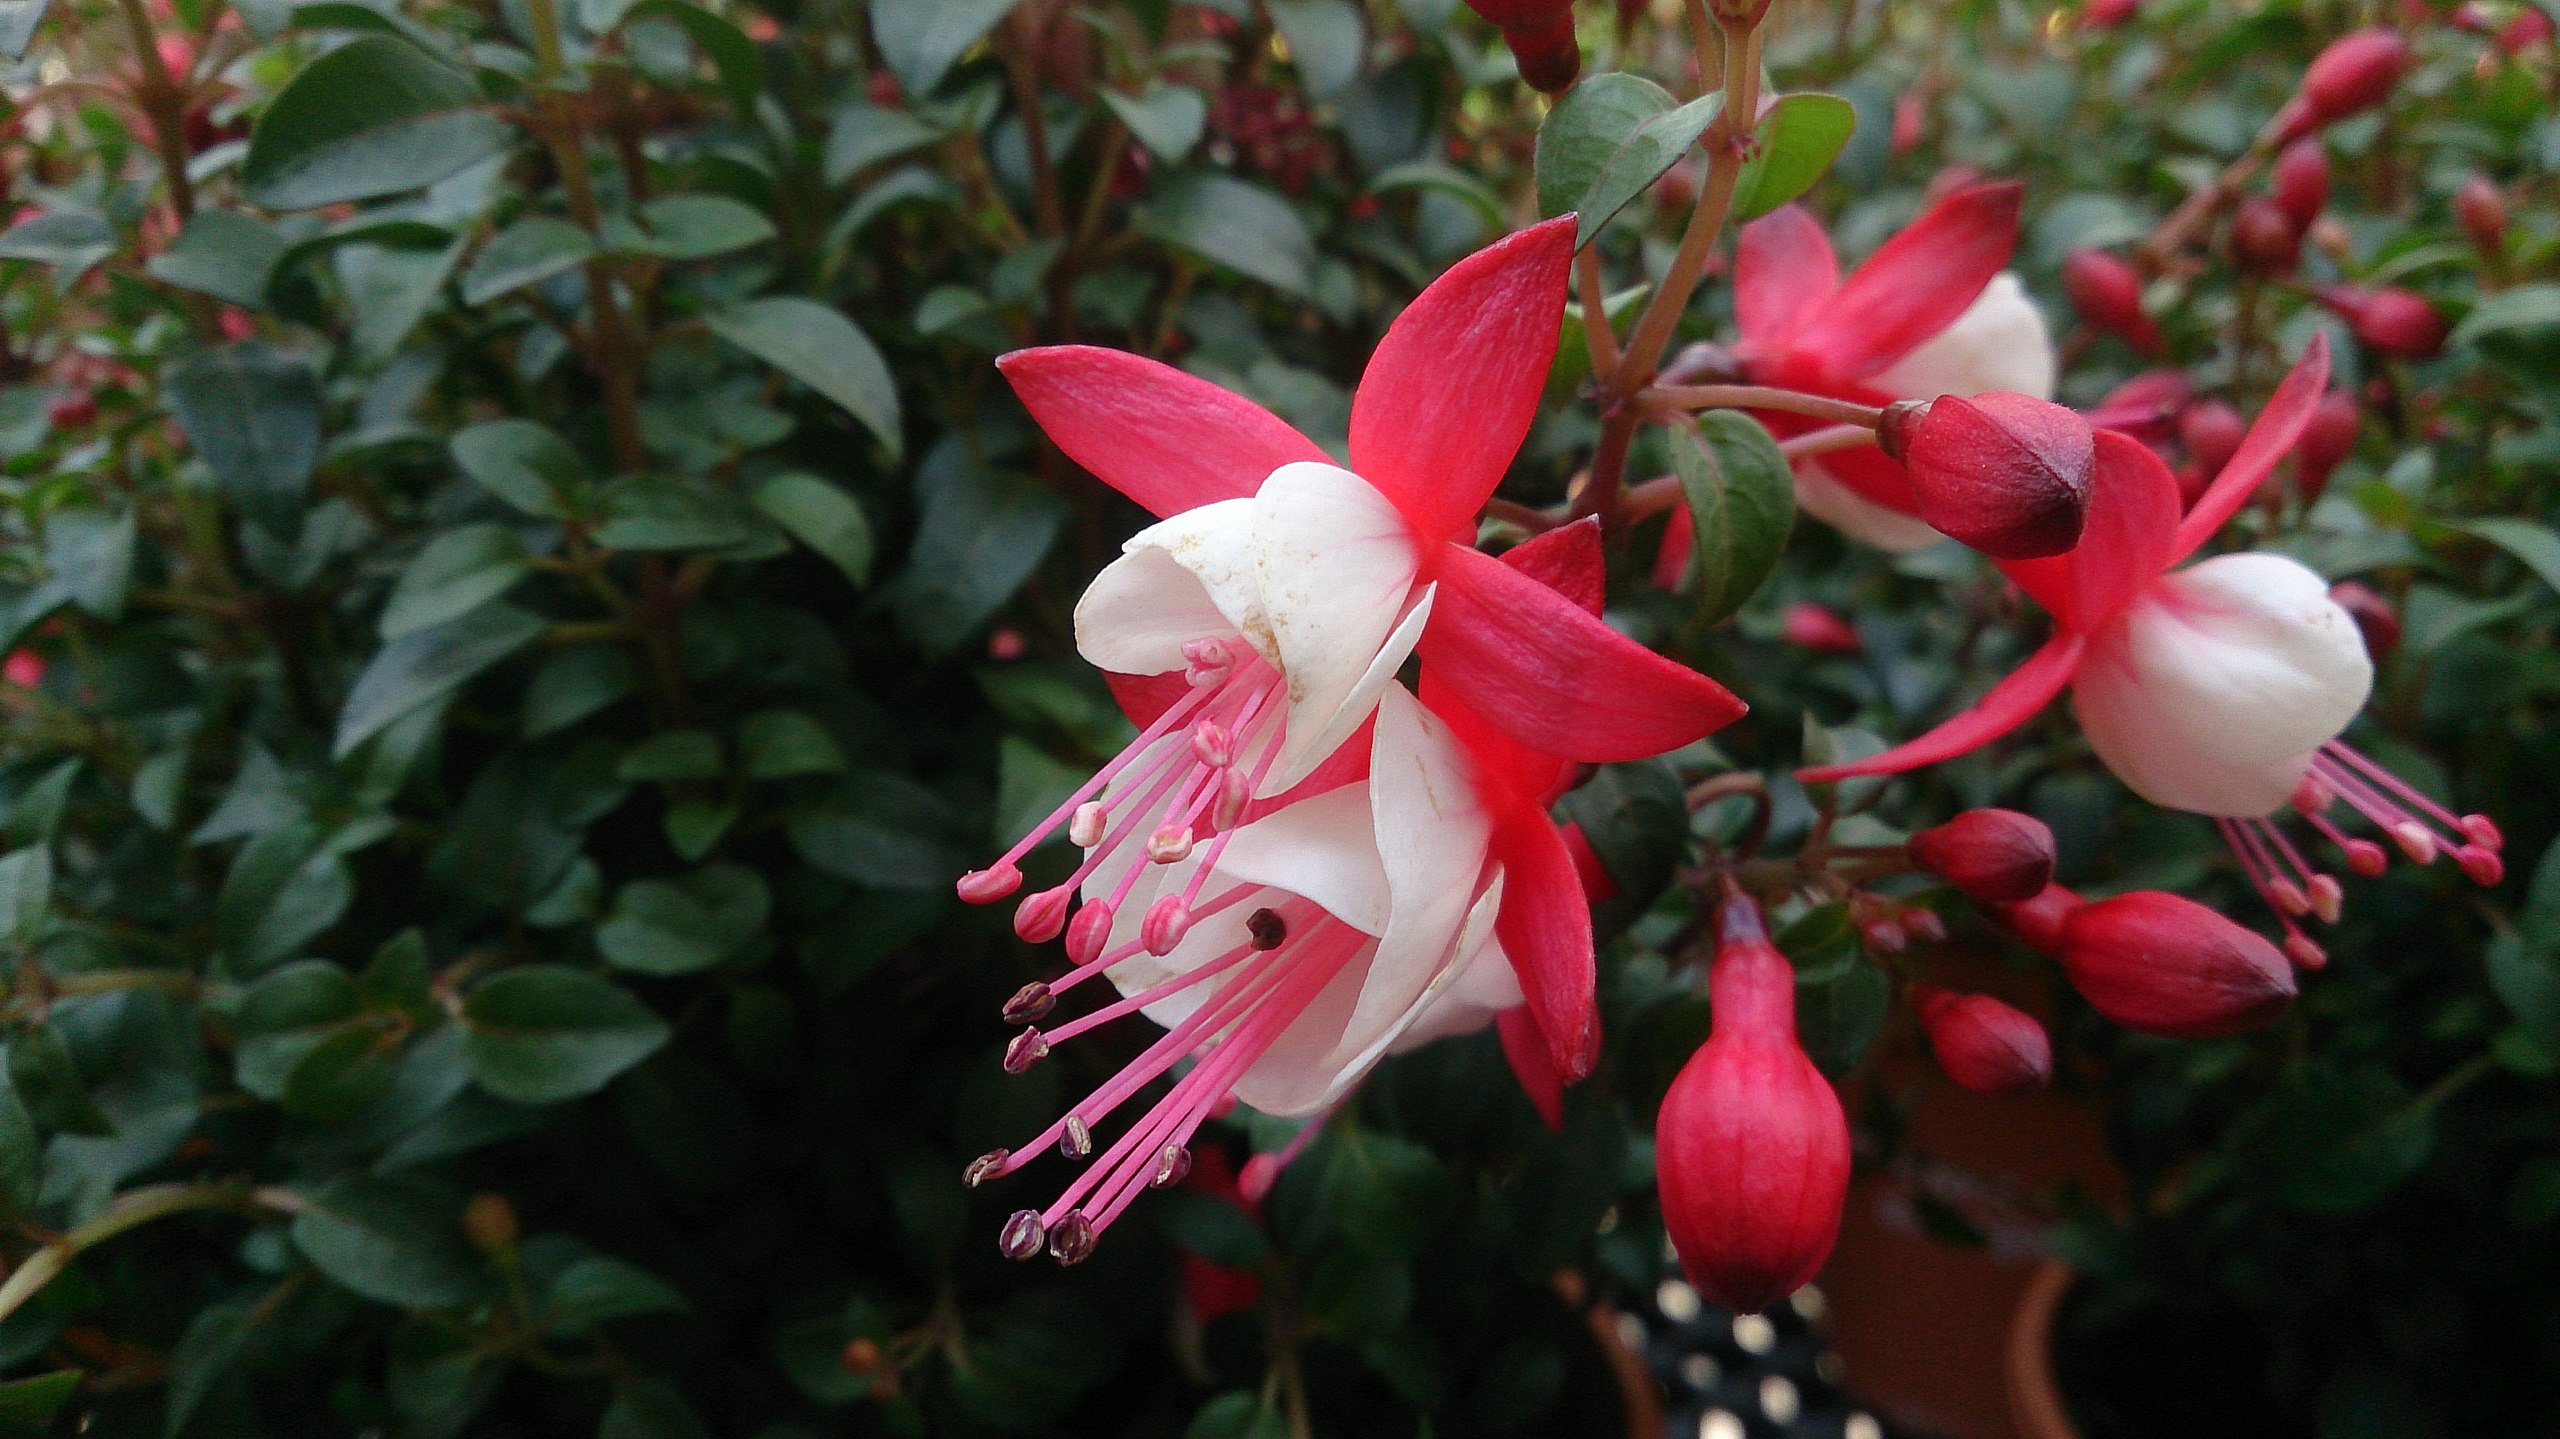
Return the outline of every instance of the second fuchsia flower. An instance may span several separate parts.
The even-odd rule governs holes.
[[[2385,862],[2380,844],[2344,834],[2327,816],[2340,800],[2367,817],[2415,863],[2450,853],[2475,882],[2494,883],[2502,872],[2499,830],[2483,815],[2456,815],[2339,739],[2371,691],[2373,668],[2355,621],[2329,597],[2327,582],[2292,558],[2261,552],[2228,554],[2174,569],[2239,509],[2300,437],[2321,399],[2329,368],[2325,338],[2316,338],[2208,488],[2182,516],[2176,480],[2156,454],[2120,432],[2100,431],[2085,539],[2070,555],[2001,566],[2056,618],[2053,637],[1977,703],[1925,736],[1865,760],[1801,771],[1808,783],[1901,772],[1970,752],[2018,728],[2068,686],[2083,729],[2102,762],[2152,803],[2214,817],[2252,883],[2279,914],[2295,962],[2317,966],[2324,955],[2297,922],[2308,915],[2334,920],[2342,892],[2273,821],[2288,808],[2336,845],[2355,873],[2378,873]]]

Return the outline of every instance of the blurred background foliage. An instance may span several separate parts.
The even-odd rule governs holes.
[[[10,947],[0,1165],[12,1274],[0,1287],[0,1421],[103,1435],[1455,1434],[1627,1432],[1611,1306],[1651,1292],[1663,1262],[1645,1130],[1706,1015],[1678,952],[1695,916],[1672,876],[1692,835],[1682,782],[1916,727],[2021,650],[2014,599],[1963,552],[1885,558],[1808,525],[1736,621],[1704,630],[1627,555],[1615,619],[1730,683],[1755,709],[1709,749],[1602,772],[1567,799],[1624,891],[1604,915],[1608,1061],[1548,1132],[1481,1035],[1394,1062],[1253,1207],[1232,1168],[1290,1133],[1239,1115],[1198,1170],[1073,1272],[996,1256],[1005,1196],[956,1183],[967,1158],[1024,1135],[1111,1062],[1089,1048],[1007,1081],[999,1004],[1051,962],[949,886],[1127,730],[1068,636],[1071,597],[1140,517],[1039,444],[988,361],[1015,345],[1083,340],[1174,359],[1339,444],[1350,382],[1387,319],[1447,262],[1532,216],[1539,100],[1456,0],[811,0],[430,0],[11,0],[0,241],[1,933]],[[2057,1203],[2055,1236],[2116,1309],[2234,1313],[2264,1342],[2269,1434],[2523,1433],[2560,1372],[2560,860],[2476,898],[2435,870],[2366,881],[2294,1018],[2250,1038],[2176,1045],[2066,1022],[2066,1081],[2108,1112],[2140,1218]],[[2358,451],[2318,505],[2266,515],[2273,543],[2399,607],[2370,746],[2542,855],[2554,831],[2560,471],[2560,138],[2548,41],[2503,44],[2516,6],[2404,8],[2424,61],[2390,109],[2331,131],[2339,243],[2309,267],[2419,288],[2459,323],[2442,357],[2411,365],[2343,352],[2367,414]],[[2020,271],[2064,334],[2063,254],[2136,238],[2249,141],[2315,49],[2373,6],[2159,0],[2106,31],[2044,4],[1783,0],[1765,59],[1776,86],[1850,100],[1858,128],[1811,198],[1850,255],[1873,248],[1949,165],[2027,182]],[[2086,891],[2150,884],[2248,904],[2203,823],[2131,803],[2059,721],[1991,753],[1862,795],[1876,838],[1997,798],[2047,817]],[[2273,373],[2230,337],[2247,307],[2289,353],[2322,312],[2215,269],[2154,292],[2175,356],[2197,387],[2251,408]],[[1794,917],[1809,1046],[1843,1076],[1876,1044],[1892,982],[1835,908]],[[1695,87],[1677,6],[1586,6],[1586,65]],[[1508,497],[1555,502],[1595,436],[1571,345]],[[1603,237],[1613,273],[1660,272],[1687,203],[1677,168]],[[2142,366],[2118,341],[2071,337],[2066,399],[2087,405]],[[1852,619],[1863,650],[1828,656],[1781,642],[1782,607],[1810,598]],[[2475,172],[2504,187],[2515,223],[2486,257],[2457,226],[2452,197]],[[1896,1162],[1902,1087],[1864,1086],[1869,1164]],[[1782,780],[1773,838],[1801,835],[1812,811]],[[1954,911],[1955,947],[2020,961]],[[1683,336],[1729,329],[1710,282]]]

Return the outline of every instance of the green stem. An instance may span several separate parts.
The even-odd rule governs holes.
[[[84,1251],[133,1228],[168,1215],[200,1209],[299,1211],[307,1206],[301,1197],[278,1187],[252,1187],[236,1183],[172,1183],[131,1190],[113,1200],[104,1211],[31,1253],[0,1284],[0,1320],[5,1320],[60,1273]]]

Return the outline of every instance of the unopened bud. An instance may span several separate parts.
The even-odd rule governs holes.
[[[1080,1210],[1072,1210],[1063,1216],[1047,1237],[1049,1252],[1061,1265],[1070,1266],[1081,1263],[1093,1253],[1098,1241],[1098,1234],[1091,1220]]]
[[[2281,1014],[2296,992],[2292,966],[2276,946],[2258,934],[2193,901],[2160,891],[2137,891],[2082,905],[2064,922],[2061,961],[2072,984],[2103,1016],[2136,1032],[2176,1038],[2211,1038],[2264,1026]]]
[[[2403,35],[2388,28],[2374,27],[2351,32],[2326,46],[2307,68],[2296,102],[2306,118],[2302,131],[2328,124],[2382,104],[2415,59],[2414,49]]]
[[[1030,1260],[1041,1252],[1047,1239],[1039,1212],[1026,1209],[1014,1213],[1000,1231],[999,1250],[1006,1258],[1018,1261]]]
[[[2353,452],[2360,427],[2360,414],[2353,395],[2342,389],[2325,393],[2307,422],[2294,451],[2297,490],[2306,505],[2316,501],[2324,492],[2335,469]]]
[[[1787,643],[1816,653],[1851,654],[1860,651],[1862,641],[1847,621],[1827,607],[1808,601],[1798,601],[1787,604],[1782,615],[1782,634]]]
[[[2475,172],[2466,178],[2457,191],[2454,203],[2456,218],[2474,248],[2485,257],[2496,258],[2503,253],[2510,222],[2508,206],[2498,187],[2483,174]]]
[[[2307,971],[2316,971],[2325,967],[2328,958],[2324,948],[2306,934],[2297,931],[2286,935],[2281,948],[2285,956],[2295,967]]]
[[[2278,204],[2262,197],[2250,196],[2240,201],[2233,214],[2230,232],[2230,258],[2239,269],[2260,275],[2280,275],[2290,272],[2299,261],[2302,232]]]
[[[2140,7],[2141,0],[2089,0],[2080,11],[2078,23],[2082,29],[2105,31],[2119,27],[2135,16]]]
[[[2093,327],[2122,337],[2144,354],[2156,353],[2162,341],[2156,324],[2141,307],[2141,280],[2129,262],[2111,252],[2097,249],[2078,249],[2067,254],[2060,269],[2063,287],[2075,310]]]
[[[1878,443],[1905,463],[1924,521],[1993,558],[2022,559],[2061,554],[2078,542],[2084,521],[2094,461],[2094,431],[2084,418],[2065,407],[2019,394],[1993,391],[1968,397],[1943,395],[1922,404],[1902,403],[1887,408]]]
[[[2467,838],[2479,846],[2494,851],[2503,850],[2503,832],[2492,818],[2484,814],[2473,813],[2459,817],[2458,826]]]
[[[2325,147],[2319,139],[2306,137],[2286,146],[2276,159],[2270,180],[2274,206],[2289,220],[2296,236],[2308,231],[2326,207],[2330,186],[2330,167]]]
[[[1467,0],[1468,7],[1498,27],[1518,63],[1523,80],[1545,93],[1558,94],[1570,88],[1579,71],[1580,57],[1569,0]]]
[[[2059,884],[2049,884],[2030,899],[1994,906],[1994,914],[2030,948],[2047,955],[2058,955],[2062,947],[2065,923],[2084,903],[2076,893]]]
[[[1994,1093],[2042,1088],[2049,1081],[2052,1069],[2051,1041],[2042,1026],[2024,1012],[1988,995],[1954,993],[1928,984],[1914,985],[1910,993],[1941,1069],[1958,1085],[1977,1092]]]
[[[1096,898],[1088,901],[1077,910],[1066,931],[1065,951],[1070,963],[1081,966],[1100,956],[1110,941],[1116,916],[1113,907],[1107,899]]]
[[[849,1374],[858,1377],[869,1377],[881,1371],[885,1361],[885,1353],[875,1340],[865,1337],[857,1337],[847,1342],[839,1356],[840,1367]]]
[[[2358,340],[2375,350],[2399,358],[2426,359],[2441,351],[2450,327],[2433,305],[2416,293],[2400,287],[2362,288],[2328,284],[2314,290],[2321,302],[2345,319]]]
[[[1656,1127],[1658,1182],[1666,1225],[1691,1282],[1713,1300],[1741,1313],[1757,1313],[1783,1300],[1809,1280],[1827,1257],[1837,1236],[1850,1166],[1848,1131],[1836,1094],[1797,1044],[1793,1021],[1793,968],[1769,943],[1756,903],[1740,898],[1727,901],[1710,982],[1714,1022],[1709,1038],[1685,1066],[1664,1099]]]
[[[2395,609],[2385,597],[2361,582],[2350,580],[2331,585],[2329,597],[2356,622],[2369,656],[2376,663],[2383,661],[2395,650],[2401,637],[2401,623]]]
[[[2203,474],[2209,477],[2218,473],[2238,449],[2246,433],[2246,422],[2233,407],[2217,399],[2208,399],[2190,406],[2180,419],[2180,438],[2190,458]]]
[[[1019,888],[1023,877],[1019,869],[1009,863],[966,873],[957,883],[957,894],[964,902],[972,904],[988,904],[1009,896]]]
[[[2048,826],[2031,816],[2007,809],[1984,808],[1965,811],[1947,822],[1914,835],[1906,846],[1914,863],[1945,880],[1969,898],[1985,905],[2032,900],[2049,886],[2056,861],[2055,841]]]
[[[473,1194],[464,1207],[461,1218],[462,1232],[472,1245],[485,1253],[496,1254],[514,1248],[520,1231],[517,1216],[510,1202],[502,1194],[485,1191]]]

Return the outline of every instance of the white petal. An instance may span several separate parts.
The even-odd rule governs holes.
[[[2218,816],[2264,815],[2287,801],[2317,747],[2344,730],[2371,692],[2372,666],[2353,618],[2328,598],[2326,581],[2302,565],[2278,554],[2248,553],[2212,558],[2162,579],[2113,625],[2096,635],[2075,679],[2074,704],[2084,730],[2101,759],[2138,793],[2160,805]]]
[[[1369,939],[1267,1050],[1242,1074],[1233,1091],[1242,1102],[1272,1115],[1308,1115],[1322,1112],[1347,1088],[1340,1066],[1331,1060],[1358,1001],[1377,944]],[[1330,935],[1310,936],[1318,946],[1338,942],[1347,932],[1338,928]],[[1311,945],[1299,961],[1323,958]]]
[[[1947,537],[1916,517],[1875,502],[1835,478],[1815,460],[1805,460],[1794,467],[1795,493],[1799,508],[1857,540],[1891,552],[1904,553],[1924,549]]]
[[[1079,654],[1097,667],[1121,674],[1154,675],[1186,667],[1182,647],[1189,641],[1238,633],[1238,627],[1214,604],[1201,580],[1164,549],[1151,546],[1129,550],[1098,573],[1076,605],[1074,620]]]
[[[1484,928],[1477,934],[1472,915],[1469,930],[1472,944],[1462,937],[1462,954],[1448,983],[1418,1009],[1412,1022],[1390,1043],[1389,1053],[1402,1053],[1438,1039],[1476,1031],[1493,1022],[1498,1014],[1526,1001],[1513,965],[1493,936],[1490,923],[1493,911],[1487,908]],[[1486,897],[1498,908],[1501,886],[1498,878]]]
[[[1262,605],[1254,532],[1257,521],[1256,499],[1248,497],[1215,502],[1176,514],[1139,532],[1124,543],[1124,552],[1133,554],[1143,549],[1159,550],[1197,578],[1212,605],[1271,662],[1279,663]]]
[[[1329,734],[1336,745],[1348,731],[1334,724],[1375,671],[1388,642],[1406,619],[1419,561],[1419,548],[1395,506],[1360,477],[1332,465],[1298,461],[1275,470],[1254,498],[1253,537],[1262,610],[1287,688],[1287,735],[1276,767],[1284,788],[1320,764],[1326,751],[1317,747]]]
[[[1331,716],[1311,733],[1296,728],[1301,716],[1293,713],[1284,737],[1283,750],[1254,796],[1268,799],[1295,787],[1356,732],[1372,711],[1421,637],[1436,597],[1437,582],[1425,586],[1369,666]]]
[[[1997,390],[2050,400],[2056,383],[2056,356],[2046,322],[2013,273],[2003,272],[1993,278],[1969,308],[1947,327],[1869,381],[1877,388],[1903,398],[1929,398],[1943,394],[1967,395]]]
[[[1371,786],[1366,782],[1344,785],[1290,805],[1237,829],[1219,857],[1217,879],[1259,884],[1302,896],[1372,937],[1384,933],[1390,922],[1390,881],[1376,841],[1371,812]]]

